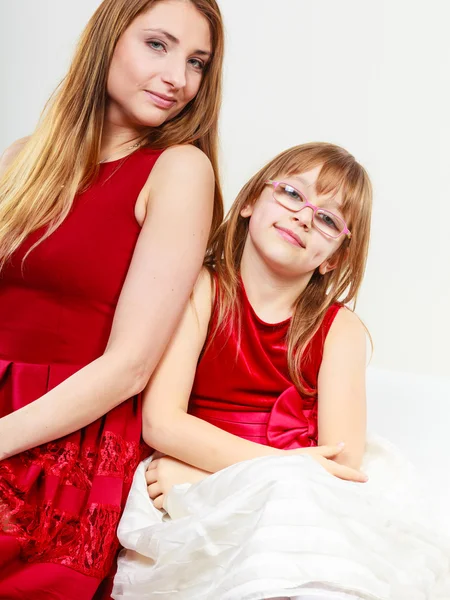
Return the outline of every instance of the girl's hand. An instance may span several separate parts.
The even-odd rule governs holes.
[[[364,483],[368,480],[367,476],[358,470],[341,464],[335,461],[336,457],[341,453],[344,447],[343,443],[333,446],[322,446],[303,448],[291,451],[292,454],[296,454],[309,455],[322,466],[331,474],[341,479],[351,481]]]
[[[173,458],[165,456],[160,457],[152,460],[147,469],[146,474],[146,479],[149,496],[153,500],[155,508],[162,509],[164,502],[166,496],[174,485],[186,483],[195,483],[207,477],[210,473],[196,468]]]

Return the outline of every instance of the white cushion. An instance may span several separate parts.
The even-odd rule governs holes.
[[[368,420],[368,430],[381,435],[393,442],[413,463],[425,479],[430,490],[437,496],[440,507],[447,513],[450,502],[450,452],[449,447],[450,415],[450,378],[411,374],[385,370],[369,367],[367,374]]]

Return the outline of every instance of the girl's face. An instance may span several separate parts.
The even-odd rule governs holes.
[[[114,52],[108,76],[107,91],[109,97],[107,119],[118,125],[137,127],[157,127],[178,114],[196,96],[201,84],[203,72],[211,53],[211,38],[209,25],[206,19],[189,0],[162,0],[136,18],[120,37]]]
[[[269,268],[279,275],[289,277],[311,276],[317,268],[323,274],[335,267],[334,255],[345,239],[345,234],[336,239],[329,237],[313,226],[313,209],[306,207],[296,213],[279,204],[274,198],[272,185],[266,185],[261,195],[253,205],[244,207],[241,212],[241,216],[250,217],[248,234],[244,251],[258,255]],[[292,176],[278,175],[275,180],[286,183],[295,188],[311,203],[321,208],[326,208],[342,219],[346,219],[341,211],[342,198],[340,193],[326,196],[318,196],[316,192],[316,184],[322,165],[308,171]]]

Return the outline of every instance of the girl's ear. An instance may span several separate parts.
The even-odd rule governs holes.
[[[246,218],[250,217],[252,215],[253,209],[253,204],[247,204],[241,209],[240,213],[241,217]]]
[[[337,261],[335,261],[331,258],[323,262],[319,267],[319,272],[321,275],[325,275],[326,273],[331,271],[335,269],[337,265]]]
[[[338,249],[333,255],[326,260],[319,266],[319,270],[320,274],[324,275],[328,272],[334,270],[337,266],[339,262],[340,256],[342,249]],[[349,255],[349,249],[348,247],[343,250],[344,256],[343,263],[348,259]]]

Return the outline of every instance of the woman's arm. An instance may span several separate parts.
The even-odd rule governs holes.
[[[201,268],[212,217],[214,185],[213,171],[208,158],[194,146],[180,146],[166,150],[157,161],[142,192],[148,196],[146,215],[117,307],[108,344],[103,355],[34,402],[0,419],[0,458],[5,458],[27,449],[66,435],[87,425],[144,388],[180,318]]]
[[[331,445],[341,441],[345,442],[345,448],[336,459],[340,463],[356,469],[360,468],[365,445],[366,419],[365,375],[366,367],[366,332],[359,318],[351,310],[341,309],[336,316],[325,341],[323,358],[319,374],[318,387],[318,406],[319,444]]]

